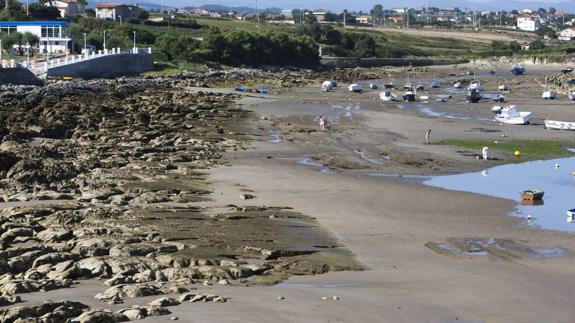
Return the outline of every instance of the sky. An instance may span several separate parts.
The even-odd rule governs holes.
[[[336,11],[347,9],[354,11],[369,11],[376,4],[381,4],[386,8],[391,8],[401,6],[408,6],[417,8],[421,8],[425,5],[436,6],[442,8],[446,8],[456,6],[463,8],[468,7],[472,8],[482,4],[489,6],[497,4],[497,8],[501,6],[502,2],[497,0],[404,0],[400,1],[394,0],[357,0],[353,1],[345,0],[293,0],[289,1],[283,0],[257,0],[259,8],[265,8],[276,7],[286,9],[300,8],[319,9],[324,9]],[[198,6],[208,4],[215,4],[229,6],[243,6],[256,7],[256,0],[149,0],[149,2],[161,3],[166,5],[178,7],[187,6]],[[514,7],[520,6],[539,7],[540,2],[543,7],[562,2],[561,0],[528,0],[514,1],[506,0],[503,3],[515,3]],[[574,3],[568,0],[565,5]]]

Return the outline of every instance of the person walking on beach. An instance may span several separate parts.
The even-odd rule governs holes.
[[[429,145],[430,143],[431,129],[429,129],[426,131],[425,138],[426,144]]]
[[[483,160],[488,160],[488,147],[483,147],[482,150],[482,154]]]
[[[319,121],[320,130],[322,131],[326,131],[326,118],[324,116],[320,116]]]

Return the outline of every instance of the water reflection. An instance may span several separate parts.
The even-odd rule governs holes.
[[[575,169],[575,158],[560,159],[499,166],[479,172],[456,175],[440,176],[424,181],[427,185],[453,190],[465,191],[515,200],[519,203],[514,214],[525,218],[530,217],[530,222],[543,228],[571,231],[575,231],[575,223],[568,221],[566,211],[575,208],[575,178],[572,174]],[[521,203],[520,192],[534,187],[545,191],[544,201],[540,203],[528,204]],[[555,168],[556,164],[560,164],[560,168]]]

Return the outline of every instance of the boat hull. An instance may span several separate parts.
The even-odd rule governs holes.
[[[508,124],[518,125],[522,125],[529,124],[531,120],[532,117],[530,112],[520,112],[521,115],[516,117],[507,117],[500,114],[496,115],[495,117],[495,121]]]
[[[521,199],[524,201],[531,201],[542,200],[544,193],[543,191],[537,191],[535,192],[528,191],[521,193]]]
[[[557,130],[564,130],[575,131],[575,122],[569,122],[550,120],[545,120],[545,127],[546,129]]]

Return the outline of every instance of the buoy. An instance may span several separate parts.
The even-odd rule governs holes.
[[[514,152],[514,155],[517,157],[521,156],[521,152],[518,150]]]
[[[556,170],[557,169],[560,167],[558,163],[556,163],[555,166]]]
[[[494,144],[498,144],[498,141],[494,141]]]
[[[572,176],[575,176],[575,170],[573,173],[572,171]]]

